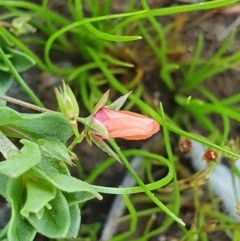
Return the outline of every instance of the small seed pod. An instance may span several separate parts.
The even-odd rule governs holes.
[[[191,140],[184,137],[181,137],[179,140],[179,144],[178,142],[179,147],[177,148],[179,148],[179,152],[185,154],[189,153],[190,152],[192,147],[192,143]]]
[[[216,162],[218,157],[218,155],[217,151],[207,148],[209,149],[206,149],[203,155],[203,159],[207,161],[208,162]]]

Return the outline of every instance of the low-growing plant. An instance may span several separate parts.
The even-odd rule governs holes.
[[[39,4],[26,1],[0,1],[0,5],[3,9],[0,18],[0,150],[2,154],[0,165],[0,195],[4,197],[11,207],[11,216],[9,222],[0,232],[0,239],[12,241],[33,240],[38,232],[51,239],[64,240],[81,239],[81,231],[92,230],[88,237],[93,241],[99,238],[99,224],[81,225],[81,213],[84,203],[94,198],[104,201],[104,194],[122,195],[124,204],[127,211],[117,222],[128,222],[128,227],[123,232],[115,235],[110,240],[145,241],[164,233],[175,221],[183,234],[181,240],[208,240],[207,235],[213,230],[231,231],[233,240],[239,240],[239,231],[231,218],[221,213],[215,200],[211,197],[202,204],[197,192],[206,183],[208,174],[214,170],[214,165],[194,175],[189,174],[174,151],[171,138],[173,136],[185,141],[181,148],[189,151],[190,140],[198,142],[214,151],[219,157],[222,152],[232,162],[239,158],[238,148],[228,147],[231,120],[240,121],[238,102],[239,94],[219,100],[203,86],[204,82],[222,72],[239,66],[239,53],[226,53],[236,36],[234,32],[211,57],[206,58],[202,56],[204,49],[204,36],[199,37],[192,59],[183,62],[171,60],[170,55],[178,55],[177,48],[181,44],[176,37],[172,37],[173,25],[162,26],[157,17],[197,11],[215,9],[235,3],[238,0],[216,0],[179,6],[173,6],[153,9],[146,0],[127,2],[125,11],[116,12],[113,6],[114,1],[108,0],[102,5],[101,1],[66,1],[66,7],[62,13],[55,11],[49,7],[50,1],[44,0]],[[42,71],[54,75],[58,75],[68,83],[55,91],[60,112],[44,108],[42,102],[26,83],[20,74],[34,65]],[[73,151],[76,146],[82,143],[84,138],[91,145],[96,145],[110,156],[80,180],[71,174],[70,170],[75,168],[83,174],[81,160]],[[154,103],[146,91],[142,79],[149,70],[157,70],[159,79],[171,96],[175,106],[173,116],[168,116],[164,111],[164,103]],[[114,187],[98,186],[93,183],[97,177],[117,161],[123,164],[136,183],[134,187]],[[160,126],[163,139],[144,145],[142,149],[121,150],[114,139],[138,140],[148,138],[159,130]],[[181,209],[187,201],[182,192],[186,189],[190,189],[195,211],[192,226],[186,228],[180,214]],[[26,103],[5,95],[13,81],[17,82],[34,104]],[[142,175],[138,174],[129,161],[132,156],[144,158]],[[7,106],[8,101],[31,109],[38,112],[34,114],[21,113]],[[138,225],[142,217],[149,219],[139,238],[131,236],[139,229]],[[204,137],[193,132],[192,119],[201,126],[208,136]],[[223,128],[219,131],[210,117],[213,114],[220,116]],[[135,108],[149,117],[120,109],[128,97],[127,109]],[[211,230],[208,226],[212,219],[218,219],[220,224]],[[105,89],[111,89],[112,96],[122,96],[111,103],[108,91],[104,93]],[[157,180],[153,173],[156,168],[165,171]],[[154,225],[154,216],[162,215],[161,225]],[[83,117],[78,103],[89,112],[89,117]],[[177,72],[181,77],[181,82],[177,84],[172,73]],[[139,210],[135,207],[143,202],[148,207]],[[195,91],[202,97],[196,98],[190,94]],[[74,93],[81,95],[77,100]],[[179,173],[186,179],[180,180]],[[214,208],[209,212],[209,206]],[[69,87],[72,83],[73,91]]]

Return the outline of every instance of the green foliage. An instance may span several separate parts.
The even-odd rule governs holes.
[[[236,33],[234,30],[228,38],[220,47],[214,54],[213,56],[208,59],[205,59],[201,56],[203,52],[204,44],[204,40],[202,35],[198,39],[198,43],[196,47],[195,54],[193,58],[187,67],[188,68],[183,68],[184,81],[180,90],[182,92],[186,92],[198,88],[200,84],[214,76],[231,68],[234,68],[240,65],[240,53],[238,52],[229,55],[227,52],[229,49],[235,38]],[[193,80],[194,77],[194,82]]]
[[[6,198],[9,202],[11,206],[12,210],[11,217],[9,224],[7,235],[7,239],[10,240],[18,240],[16,241],[25,240],[33,240],[36,234],[36,231],[29,223],[20,213],[22,200],[23,199],[24,191],[24,186],[23,182],[22,177],[18,177],[20,178],[13,179],[9,179],[7,185],[7,194]]]
[[[0,77],[1,81],[0,90],[0,94],[4,94],[10,87],[14,77],[10,67],[9,66],[8,61],[12,63],[18,73],[25,71],[31,67],[35,64],[33,60],[26,54],[20,51],[15,49],[13,45],[4,35],[0,33]]]
[[[1,119],[0,129],[1,131],[0,140],[1,146],[0,151],[5,155],[5,160],[0,163],[1,195],[11,204],[12,212],[7,231],[7,237],[9,241],[24,240],[28,241],[33,240],[37,232],[51,238],[73,238],[77,236],[80,225],[80,211],[77,204],[93,198],[102,198],[92,186],[71,176],[66,165],[72,163],[71,157],[65,145],[67,140],[72,136],[70,123],[59,113],[51,112],[40,114],[21,114],[7,107],[1,107],[0,111]],[[23,146],[20,151],[8,140],[7,142],[7,137],[11,137],[18,138]],[[59,131],[59,126],[62,131]]]
[[[40,139],[36,142],[39,144],[41,151],[46,158],[52,159],[58,161],[60,161],[65,160],[63,161],[69,164],[73,164],[71,162],[71,157],[67,148],[62,142],[57,139],[50,139],[52,140],[44,139]]]
[[[23,140],[22,138],[21,143],[25,145],[24,146],[20,152],[16,153],[10,153],[9,157],[4,161],[3,160],[0,164],[0,174],[5,175],[11,178],[16,178],[20,176],[39,163],[41,158],[40,151],[38,145],[33,142],[27,141],[29,140]]]
[[[72,83],[81,101],[90,113],[95,113],[94,107],[103,90],[112,88],[111,95],[126,95],[110,106],[118,110],[133,89],[127,109],[133,106],[158,121],[161,126],[164,141],[156,144],[157,154],[150,153],[154,148],[152,142],[147,150],[133,149],[122,152],[115,142],[111,142],[113,150],[96,137],[95,144],[122,162],[137,184],[135,187],[111,187],[90,185],[115,162],[110,157],[100,163],[88,174],[84,173],[81,163],[76,163],[81,179],[85,175],[87,183],[72,176],[69,170],[69,165],[73,165],[76,157],[68,145],[69,140],[76,134],[69,122],[62,114],[52,111],[39,114],[23,114],[5,106],[5,102],[0,100],[0,150],[4,158],[0,163],[0,193],[11,206],[11,217],[7,226],[0,233],[0,240],[19,241],[31,241],[38,232],[52,239],[77,240],[97,240],[99,228],[92,228],[92,224],[84,226],[79,232],[81,217],[80,207],[84,207],[84,203],[93,198],[101,199],[101,193],[122,195],[128,213],[119,219],[119,223],[129,221],[129,230],[114,236],[111,240],[147,241],[167,231],[174,221],[183,224],[179,214],[182,206],[187,204],[181,189],[180,173],[185,175],[185,170],[172,149],[172,136],[195,140],[228,156],[231,160],[239,158],[239,153],[227,146],[232,120],[239,122],[239,94],[219,100],[204,88],[204,83],[218,74],[230,69],[239,68],[239,52],[229,53],[228,51],[236,36],[234,32],[210,57],[204,58],[205,44],[204,36],[200,36],[192,57],[188,62],[175,62],[170,60],[169,56],[172,52],[171,37],[171,28],[159,24],[158,17],[219,8],[236,3],[238,0],[215,0],[198,3],[175,6],[152,8],[146,0],[127,2],[124,12],[113,13],[114,0],[101,1],[93,0],[84,1],[76,0],[67,2],[64,14],[55,11],[49,7],[50,1],[44,0],[38,4],[28,1],[0,1],[1,11],[0,22],[9,26],[5,28],[3,24],[0,28],[0,95],[5,94],[15,79],[35,105],[44,106],[25,82],[20,74],[34,65],[42,71],[49,74],[60,75],[65,81]],[[193,220],[193,225],[189,229],[179,226],[183,234],[182,240],[207,240],[208,231],[204,231],[204,224],[213,219],[221,220],[217,228],[232,233],[233,240],[240,240],[239,231],[230,219],[217,210],[216,200],[211,198],[202,204],[196,189],[190,189],[196,210]],[[165,116],[162,106],[155,105],[146,97],[146,92],[141,81],[146,69],[153,67],[148,61],[156,63],[159,79],[170,92],[171,98],[174,102],[173,116]],[[142,175],[137,174],[127,161],[133,156],[140,156],[144,161]],[[149,221],[139,237],[133,239],[132,234],[136,234],[142,217]],[[206,137],[193,133],[192,118],[206,132]],[[219,131],[210,115],[219,116],[223,128]],[[153,225],[153,215],[160,215],[163,219],[160,225]],[[154,172],[164,170],[165,176],[157,180]],[[152,207],[137,211],[136,206],[143,203]],[[177,73],[183,80],[176,85],[173,73]],[[108,101],[104,96],[99,106]],[[100,131],[100,126],[90,126],[96,130]],[[42,49],[42,53],[35,53],[35,49]],[[192,96],[193,91],[197,92],[198,97]],[[161,153],[167,153],[165,158]],[[90,234],[85,238],[86,233]]]
[[[35,103],[40,106],[44,106],[38,98],[23,80],[19,73],[25,70],[34,65],[34,60],[26,54],[15,49],[14,48],[13,44],[9,42],[9,41],[2,32],[2,28],[0,26],[0,59],[2,68],[0,70],[0,77],[2,78],[3,84],[0,88],[0,94],[6,93],[5,92],[10,88],[13,78],[15,78],[15,79],[25,92],[30,98]],[[3,104],[0,103],[2,106]]]
[[[0,124],[1,130],[6,133],[7,136],[10,136],[20,138],[26,137],[32,140],[36,140],[48,137],[55,138],[60,141],[64,143],[69,139],[72,134],[69,124],[65,118],[59,113],[49,112],[41,114],[21,114],[7,107],[0,107],[0,111],[1,115]],[[63,131],[59,132],[59,127]]]
[[[25,71],[31,67],[35,64],[33,60],[27,55],[15,49],[13,45],[4,35],[0,35],[0,46],[4,53],[10,60],[14,66],[16,68],[17,72],[21,72]],[[4,73],[9,76],[8,79],[11,79],[12,77],[10,72],[9,74],[9,66],[5,63],[4,59],[1,59],[1,68],[0,68],[2,72],[1,74],[5,74]]]
[[[64,196],[61,192],[58,192],[54,199],[48,203],[48,205],[42,210],[42,214],[40,217],[34,214],[31,214],[28,219],[27,219],[32,226],[40,233],[41,233],[46,236],[52,238],[62,238],[66,237],[70,227],[70,219],[71,221],[69,207],[65,197]]]

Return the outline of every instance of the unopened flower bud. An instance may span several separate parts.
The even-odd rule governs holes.
[[[72,125],[75,125],[78,117],[79,115],[79,107],[76,99],[75,96],[69,86],[64,83],[63,84],[63,88],[55,89],[55,92],[58,104],[61,111],[64,116],[68,119],[69,119]]]
[[[192,143],[190,139],[183,137],[182,136],[179,140],[178,146],[179,150],[180,153],[185,154],[190,153],[192,147]]]
[[[147,117],[143,115],[128,111],[115,111],[107,108],[103,107],[97,111],[93,117],[93,123],[100,124],[105,128],[107,132],[107,136],[103,136],[101,137],[109,139],[116,138],[120,138],[128,140],[142,140],[146,139],[150,137],[154,134],[159,131],[160,127],[156,121],[151,118]],[[102,136],[101,133],[94,133],[98,136]]]

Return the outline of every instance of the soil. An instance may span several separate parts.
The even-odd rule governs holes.
[[[204,57],[212,56],[215,51],[221,46],[223,37],[231,23],[235,21],[238,16],[237,14],[224,14],[219,11],[211,11],[205,12],[182,14],[177,20],[173,17],[158,18],[163,25],[172,21],[178,22],[180,18],[185,18],[183,25],[179,26],[177,44],[182,50],[170,58],[177,58],[176,62],[188,60],[193,54],[199,35],[203,35],[205,40],[204,53]],[[29,85],[43,102],[47,108],[56,110],[56,101],[53,92],[54,87],[61,84],[61,76],[54,76],[41,72],[33,67],[31,70],[23,74],[23,77]],[[146,89],[146,96],[155,103],[162,102],[165,110],[170,117],[176,106],[173,99],[174,93],[168,90],[159,77],[159,66],[154,66],[154,68],[145,71],[142,80]],[[217,98],[222,99],[240,92],[239,69],[231,69],[210,79],[204,83],[207,89],[213,93]],[[84,207],[82,214],[82,220],[83,224],[103,223],[105,222],[112,203],[115,197],[111,195],[104,195],[104,201],[93,200],[88,202]],[[85,174],[87,174],[97,166],[107,156],[96,147],[91,147],[84,143],[77,149],[77,154],[82,164]],[[122,165],[116,163],[96,180],[96,185],[119,186],[126,173]],[[172,225],[168,232],[153,238],[152,241],[163,241],[180,240],[182,232],[178,225]],[[190,226],[192,222],[194,209],[188,207],[181,209],[181,218]],[[22,100],[29,101],[18,86],[14,84],[8,94],[14,97]],[[224,233],[220,231],[209,234],[209,240],[214,240],[225,241],[232,240]],[[239,51],[240,41],[239,31],[229,53]],[[239,123],[233,123],[231,132],[233,137],[239,135],[240,129]],[[157,216],[152,227],[155,227],[161,224],[163,216]],[[164,6],[164,1],[151,1],[155,7]],[[120,145],[125,148],[132,144],[140,147],[143,143],[134,144],[121,142]],[[175,82],[181,84],[181,75],[177,73],[173,73],[176,77]],[[139,235],[146,224],[146,220],[142,220],[142,226],[139,226]],[[122,7],[116,3],[114,6],[116,12]],[[118,231],[126,229],[122,225]],[[176,143],[176,137],[173,137],[173,143]],[[172,1],[176,4],[180,4],[178,1]],[[55,8],[59,10],[58,3]],[[193,97],[196,93],[190,93]],[[46,240],[39,237],[38,240]],[[187,197],[187,192],[183,194]],[[53,9],[55,4],[51,5]],[[21,109],[19,111],[27,111]],[[57,62],[61,61],[56,59]]]

